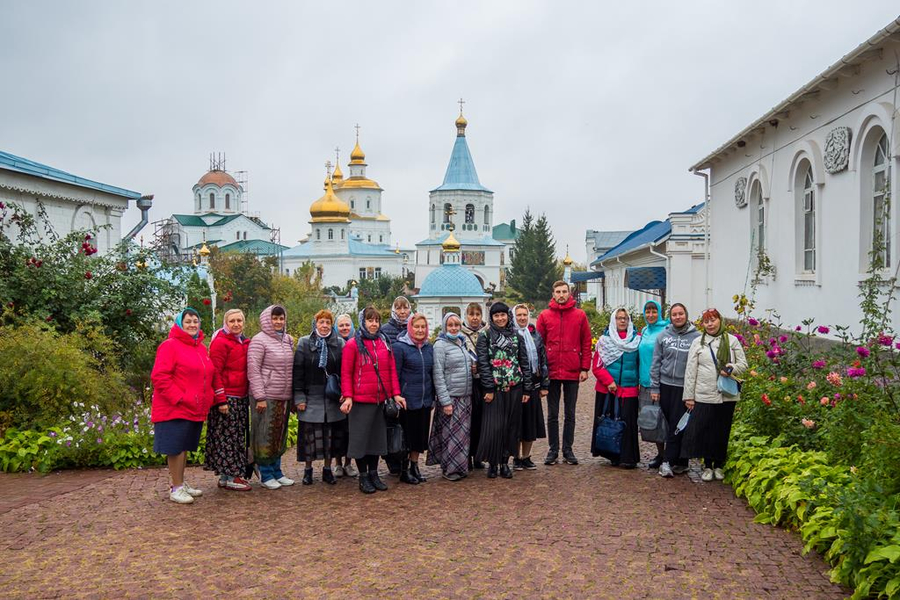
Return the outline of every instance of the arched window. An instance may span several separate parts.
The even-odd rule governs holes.
[[[443,223],[448,225],[451,221],[451,217],[452,205],[449,203],[445,203],[444,208]]]
[[[467,204],[465,207],[465,224],[475,224],[475,208],[473,204]]]
[[[367,236],[367,240],[370,244],[372,241],[372,236],[373,235],[369,234]]]
[[[243,239],[246,240],[247,240],[247,231],[244,231],[243,234]]]
[[[485,205],[484,210],[484,224],[485,226],[490,225],[490,207]]]
[[[230,194],[226,192],[225,197],[225,210],[230,210]]]
[[[886,201],[888,179],[888,142],[886,134],[882,134],[876,145],[872,171],[873,183],[873,217],[872,250],[879,246],[881,250],[876,258],[880,260],[880,266],[886,268],[891,267],[891,259],[890,210],[889,205]]]
[[[379,235],[379,243],[383,243],[383,235]]]
[[[765,206],[762,194],[762,186],[758,179],[752,183],[750,191],[751,229],[751,235],[753,247],[755,254],[759,256],[765,253],[766,241],[766,223]]]
[[[201,195],[197,192],[196,199],[196,211],[200,212],[201,208]]]
[[[216,209],[215,208],[215,194],[212,192],[210,192],[209,197],[209,208],[212,210]]]
[[[328,231],[327,236],[329,237],[326,239],[330,240],[333,240],[334,238],[334,232],[332,228],[329,228]]]
[[[802,179],[803,183],[800,212],[802,216],[802,267],[804,272],[815,272],[816,266],[816,233],[815,229],[816,213],[816,195],[812,167],[808,162]]]
[[[431,224],[434,225],[436,221],[436,207],[433,203],[431,206]]]
[[[351,198],[350,205],[352,210],[353,209],[355,208],[355,199]]]
[[[319,240],[321,239],[321,231],[322,230],[318,229],[316,231],[316,239]]]

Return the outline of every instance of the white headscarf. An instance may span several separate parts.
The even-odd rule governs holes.
[[[515,318],[515,313],[519,307],[526,309],[530,317],[531,312],[525,304],[517,304],[513,309],[512,313],[513,319],[513,324],[519,336],[522,337],[525,343],[532,373],[536,373],[538,368],[538,357],[535,343],[527,324],[523,327],[519,326]]]
[[[634,335],[634,328],[630,315],[627,310],[623,307],[613,311],[606,334],[600,336],[596,345],[596,349],[604,366],[609,366],[617,360],[624,354],[637,351],[640,341],[640,336]],[[628,316],[628,323],[625,338],[620,338],[616,323],[616,316],[620,310],[625,311]]]

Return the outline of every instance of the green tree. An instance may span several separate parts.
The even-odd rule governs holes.
[[[388,275],[383,275],[377,279],[364,279],[359,282],[358,293],[359,291],[359,304],[360,308],[371,305],[381,310],[390,309],[392,302],[397,296],[404,295],[406,283],[405,279],[401,277],[395,277]]]
[[[561,278],[562,270],[555,257],[555,242],[545,214],[541,214],[536,221],[530,211],[526,210],[522,220],[521,233],[516,241],[510,270],[507,279],[510,296],[519,301],[537,305],[549,298],[552,293],[552,283]]]
[[[247,312],[259,312],[271,302],[273,291],[272,285],[276,261],[275,257],[266,257],[261,260],[253,253],[220,252],[218,248],[212,248],[209,260],[209,266],[214,276],[218,304],[222,308],[240,308]]]

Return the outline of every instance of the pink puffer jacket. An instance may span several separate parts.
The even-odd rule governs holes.
[[[256,400],[292,400],[293,340],[289,334],[276,332],[272,322],[271,315],[274,305],[265,309],[260,315],[260,331],[251,340],[247,355],[247,372],[251,395]]]

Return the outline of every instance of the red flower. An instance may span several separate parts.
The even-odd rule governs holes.
[[[211,300],[207,298],[202,300],[203,304],[207,306],[211,305]]]
[[[51,322],[53,320],[52,316],[47,316],[45,320],[47,322]]]
[[[125,312],[126,316],[131,316],[132,314],[132,310],[130,309],[126,309]]]
[[[766,393],[763,393],[761,397],[762,402],[767,406],[771,406],[771,401]]]
[[[85,273],[85,278],[89,280],[92,279],[92,273],[89,271]]]

